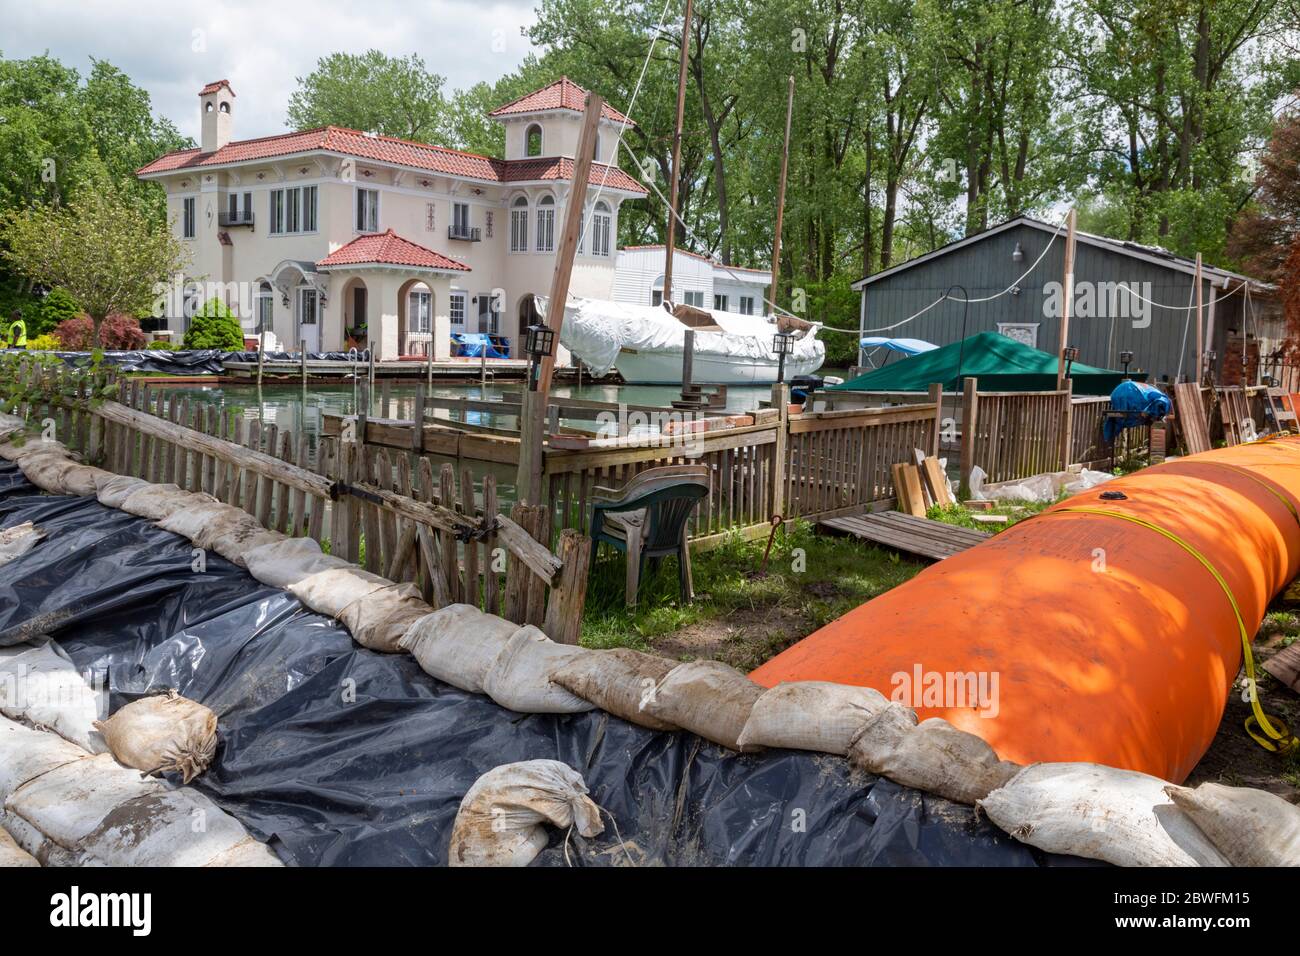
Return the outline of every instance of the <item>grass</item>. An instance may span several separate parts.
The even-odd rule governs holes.
[[[648,651],[657,640],[695,625],[736,626],[736,642],[748,645],[736,648],[736,659],[752,666],[869,599],[903,583],[925,566],[850,538],[813,534],[810,525],[800,523],[775,537],[766,575],[758,575],[767,539],[747,542],[735,536],[716,548],[691,556],[696,600],[686,605],[679,600],[677,559],[666,558],[657,573],[647,570],[642,580],[636,609],[625,608],[623,588],[625,566],[622,554],[606,548],[590,580],[582,631],[582,644],[594,648],[628,647]],[[737,624],[741,621],[776,623],[779,633]]]
[[[1067,497],[1063,495],[1052,502],[1040,503],[998,503],[989,511],[971,511],[958,504],[945,507],[936,505],[929,508],[926,515],[929,519],[979,531],[995,533],[1037,514]],[[1004,515],[1008,521],[1004,524],[982,523],[974,520],[971,515]]]

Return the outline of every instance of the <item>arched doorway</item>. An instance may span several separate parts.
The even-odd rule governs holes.
[[[527,293],[520,297],[517,309],[518,321],[518,329],[516,338],[510,343],[509,357],[516,358],[523,356],[528,326],[542,321],[541,315],[537,307],[536,298],[533,293]]]
[[[344,285],[342,296],[342,305],[343,343],[345,350],[354,346],[361,350],[369,346],[369,290],[364,280],[355,276]]]
[[[435,304],[433,290],[421,279],[412,279],[403,284],[398,293],[398,322],[399,338],[398,349],[399,355],[412,355],[431,356],[433,351],[432,339]]]

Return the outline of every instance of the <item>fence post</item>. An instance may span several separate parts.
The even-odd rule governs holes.
[[[938,458],[940,451],[940,439],[942,427],[943,383],[934,383],[929,386],[929,401],[935,405],[934,425],[930,451],[932,457]]]
[[[785,493],[788,447],[789,412],[789,386],[783,383],[773,384],[771,404],[780,411],[777,423],[772,474],[773,484],[771,498],[773,516],[785,517]]]
[[[1072,399],[1072,380],[1067,378],[1065,382],[1063,400],[1063,408],[1060,414],[1059,458],[1061,462],[1060,470],[1065,471],[1071,463],[1072,449],[1073,404]]]
[[[587,586],[592,540],[572,528],[561,531],[558,552],[564,565],[549,596],[543,630],[556,643],[577,645],[579,641]]]
[[[974,457],[976,441],[976,429],[978,410],[978,380],[974,377],[966,377],[963,383],[963,411],[961,441],[961,456],[959,494],[962,499],[968,498],[970,493],[969,478],[974,465]]]

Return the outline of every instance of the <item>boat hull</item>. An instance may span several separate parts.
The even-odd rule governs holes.
[[[692,376],[693,383],[705,385],[760,385],[776,383],[778,374],[778,364],[775,358],[768,362],[757,361],[744,357],[701,354],[697,352],[693,357]],[[617,356],[615,366],[628,384],[680,384],[682,380],[682,353],[623,349]],[[812,374],[824,363],[821,357],[786,360],[785,380],[789,381],[793,376]]]

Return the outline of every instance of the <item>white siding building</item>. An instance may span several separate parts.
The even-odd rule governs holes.
[[[674,249],[672,299],[676,303],[753,315],[766,315],[770,274],[766,271],[723,265],[698,254]],[[662,300],[666,248],[662,245],[622,247],[618,253],[613,286],[613,300],[626,303],[658,305]]]

